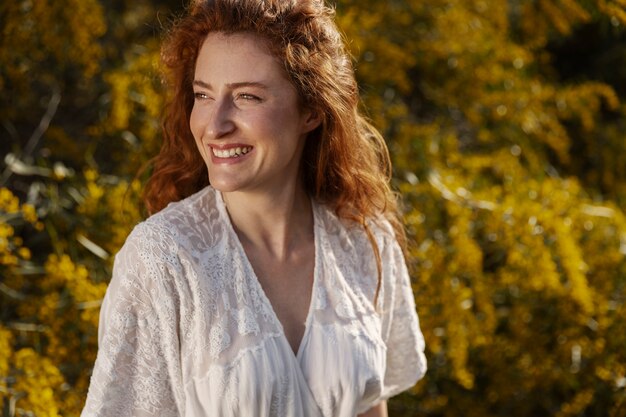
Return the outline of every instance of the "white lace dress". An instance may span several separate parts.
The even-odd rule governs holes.
[[[306,417],[353,417],[381,401],[410,387],[425,373],[424,341],[420,330],[405,262],[390,226],[372,227],[381,253],[383,270],[378,313],[372,304],[378,276],[372,248],[362,228],[347,226],[323,205],[314,204],[315,261],[313,290],[303,338],[295,355],[231,225],[221,194],[209,186],[183,201],[172,204],[135,228],[116,257],[113,276],[101,309],[98,353],[83,416]]]

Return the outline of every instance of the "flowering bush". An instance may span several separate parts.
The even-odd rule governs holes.
[[[407,257],[426,342],[430,373],[409,392],[390,401],[390,416],[626,416],[626,166],[622,161],[624,150],[626,75],[623,71],[625,6],[622,0],[570,0],[512,1],[454,0],[402,1],[340,0],[337,4],[338,19],[357,64],[365,111],[387,137],[395,168],[393,183],[403,197],[409,241]],[[0,169],[0,402],[3,416],[78,416],[84,401],[95,356],[99,308],[111,271],[113,257],[134,225],[144,217],[139,201],[144,174],[136,174],[158,147],[159,117],[163,100],[158,74],[158,41],[154,36],[158,13],[180,5],[168,0],[113,2],[63,0],[0,3],[0,119],[10,140],[0,142],[5,164]],[[589,59],[572,59],[572,48]]]

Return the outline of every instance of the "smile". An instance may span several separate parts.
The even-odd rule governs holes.
[[[243,147],[239,147],[221,150],[212,147],[211,149],[214,156],[218,158],[228,158],[239,157],[251,151],[252,147],[245,146]]]

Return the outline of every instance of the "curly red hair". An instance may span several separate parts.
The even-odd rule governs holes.
[[[301,171],[306,189],[311,196],[335,210],[340,218],[352,220],[363,226],[374,246],[380,272],[380,256],[366,221],[382,216],[390,222],[402,247],[405,241],[404,230],[400,221],[396,196],[390,188],[391,164],[387,147],[381,135],[358,111],[359,95],[352,64],[334,20],[334,11],[325,5],[323,0],[196,0],[185,15],[174,24],[162,46],[162,57],[166,70],[166,79],[170,94],[163,124],[163,143],[160,153],[153,161],[154,169],[145,189],[144,200],[149,212],[154,214],[171,202],[180,200],[198,191],[210,183],[206,166],[196,147],[189,125],[190,116],[194,101],[192,84],[194,77],[196,59],[203,41],[210,32],[234,33],[247,32],[259,35],[267,40],[271,52],[282,62],[289,78],[298,92],[303,105],[318,112],[322,120],[320,126],[308,135],[302,158]]]

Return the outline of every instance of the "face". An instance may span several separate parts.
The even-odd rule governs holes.
[[[208,35],[199,52],[193,84],[195,99],[190,119],[190,128],[200,152],[207,166],[211,185],[222,192],[272,192],[296,183],[306,134],[320,124],[311,112],[303,110],[299,104],[297,92],[287,77],[278,60],[269,53],[262,38],[252,34],[242,33],[227,35],[220,33],[213,33]]]

